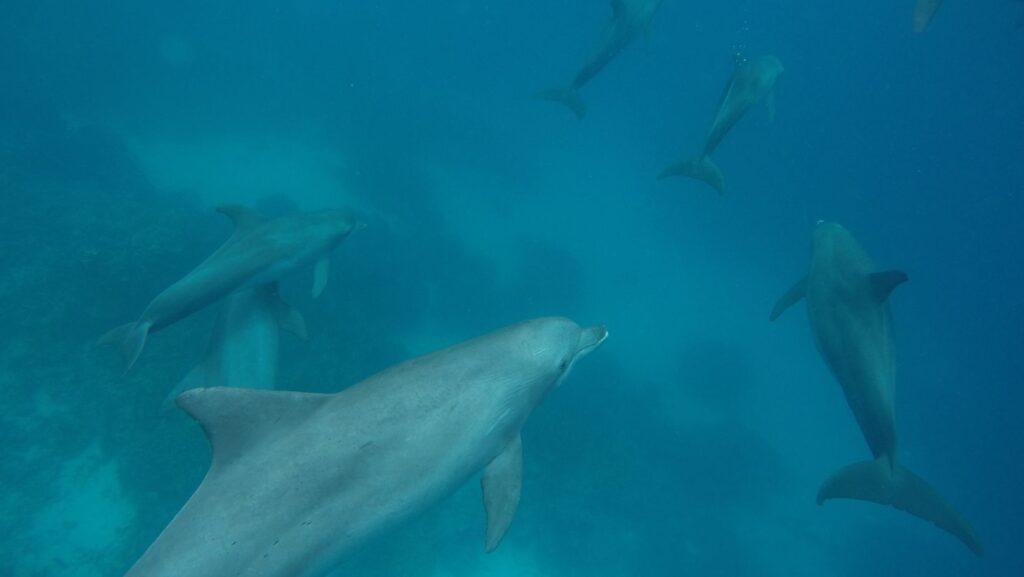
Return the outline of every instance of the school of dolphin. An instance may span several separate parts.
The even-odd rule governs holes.
[[[221,305],[204,357],[170,393],[166,405],[175,403],[198,421],[212,446],[212,463],[199,488],[126,575],[130,577],[314,577],[326,574],[359,545],[433,505],[479,474],[486,516],[485,549],[493,552],[510,527],[520,499],[523,457],[520,430],[535,407],[567,377],[575,363],[600,346],[609,334],[603,326],[581,327],[570,319],[554,317],[529,320],[393,366],[333,395],[275,390],[280,329],[306,339],[305,319],[278,296],[277,281],[312,264],[314,297],[319,296],[328,281],[331,253],[362,226],[349,212],[330,210],[269,219],[245,207],[233,205],[216,209],[232,220],[235,232],[212,255],[153,299],[137,320],[109,331],[100,341],[120,348],[126,373],[141,355],[148,336],[213,304]],[[908,277],[899,270],[878,270],[850,232],[835,223],[819,222],[813,231],[810,271],[780,298],[769,316],[772,321],[804,299],[816,347],[840,386],[874,458],[842,468],[822,484],[816,501],[843,498],[887,504],[930,522],[954,536],[979,556],[984,549],[967,520],[924,480],[899,463],[896,452],[894,355],[887,299]],[[667,167],[658,178],[678,175],[698,179],[723,194],[725,176],[710,157],[729,131],[753,105],[763,101],[773,111],[773,88],[784,67],[776,57],[764,56],[740,62],[726,86],[715,117],[697,154]],[[578,91],[647,28],[663,0],[612,0],[612,15],[593,54],[566,86],[540,92],[537,97],[563,104],[582,120],[587,109]],[[919,0],[913,15],[913,30],[923,31],[933,19],[942,0]]]

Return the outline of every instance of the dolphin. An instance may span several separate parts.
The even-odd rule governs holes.
[[[514,325],[451,347],[396,365],[334,395],[230,388],[196,388],[182,394],[176,402],[200,423],[212,446],[212,464],[201,485],[156,540],[128,572],[126,577],[319,577],[331,571],[344,556],[374,536],[439,502],[480,471],[486,517],[485,548],[493,552],[509,527],[519,502],[522,477],[521,428],[533,409],[566,378],[574,363],[603,343],[608,333],[601,325],[584,329],[566,318],[541,318]]]
[[[184,277],[160,293],[147,307],[137,321],[115,328],[99,340],[101,344],[119,344],[128,371],[140,355],[148,335],[164,328],[200,310],[237,290],[274,282],[295,269],[315,262],[313,296],[318,296],[326,285],[329,269],[329,255],[358,225],[347,212],[330,210],[305,213],[270,220],[243,206],[227,205],[216,208],[234,222],[235,233],[209,257]]]
[[[568,107],[580,120],[586,115],[586,107],[578,91],[594,77],[640,34],[647,30],[650,22],[663,0],[611,0],[612,16],[605,26],[598,45],[568,86],[551,89],[538,93],[536,97],[560,103]]]
[[[918,0],[915,9],[913,17],[913,27],[915,32],[920,33],[926,29],[934,18],[942,3],[942,0]]]
[[[817,497],[818,505],[832,498],[858,499],[895,507],[932,523],[957,537],[976,555],[982,555],[982,546],[968,522],[930,485],[897,461],[894,409],[895,366],[887,299],[895,288],[907,280],[907,274],[897,270],[876,272],[875,266],[850,233],[839,224],[819,222],[814,231],[810,271],[777,302],[770,316],[772,321],[802,298],[806,300],[809,320],[817,348],[842,389],[873,455],[873,460],[856,463],[839,470],[822,485]]]
[[[167,397],[164,404],[166,409],[172,407],[177,396],[184,391],[195,388],[220,386],[265,389],[275,389],[279,346],[279,329],[287,330],[304,341],[307,337],[306,324],[301,314],[282,300],[275,283],[239,290],[226,297],[221,304],[204,359],[186,375]]]
[[[697,159],[681,161],[668,167],[660,173],[659,179],[679,175],[702,180],[714,188],[719,194],[723,194],[725,189],[724,176],[716,164],[711,161],[710,156],[732,128],[754,104],[765,98],[768,108],[770,117],[774,118],[774,85],[784,69],[780,61],[774,56],[764,56],[742,62],[737,66],[724,91],[713,123],[706,137],[703,151]]]

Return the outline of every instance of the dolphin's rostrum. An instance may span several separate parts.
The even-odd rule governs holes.
[[[856,463],[839,470],[822,485],[817,498],[819,505],[832,498],[859,499],[892,506],[929,521],[957,537],[975,554],[982,555],[982,546],[968,522],[931,486],[897,461],[894,401],[895,384],[894,359],[887,300],[893,289],[907,280],[907,274],[895,270],[876,272],[875,266],[850,233],[839,224],[819,222],[814,231],[811,267],[806,277],[795,284],[776,304],[770,316],[772,321],[801,299],[805,299],[811,328],[818,350],[841,387],[875,460]]]
[[[235,232],[225,243],[193,270],[159,294],[148,306],[137,321],[115,328],[100,340],[101,344],[119,344],[126,365],[125,371],[129,370],[141,353],[148,335],[172,324],[241,289],[272,283],[299,267],[316,262],[313,293],[317,297],[327,283],[329,255],[358,225],[348,212],[331,210],[298,214],[269,220],[244,206],[221,206],[217,210],[231,218],[235,225]]]
[[[565,318],[545,318],[528,321],[389,368],[335,395],[229,388],[194,389],[181,394],[177,403],[199,422],[213,447],[212,464],[199,488],[126,576],[131,577],[318,577],[331,570],[342,557],[373,536],[440,501],[481,470],[487,523],[485,547],[495,549],[511,523],[520,497],[522,454],[520,430],[532,410],[566,377],[575,362],[600,345],[608,334],[602,326],[584,329]]]

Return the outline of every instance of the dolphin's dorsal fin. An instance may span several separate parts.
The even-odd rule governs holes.
[[[505,449],[485,468],[481,481],[487,521],[485,546],[488,553],[495,550],[504,536],[516,512],[520,497],[522,478],[522,448],[521,437],[517,434]]]
[[[879,302],[885,302],[893,290],[898,286],[908,280],[908,276],[905,272],[898,270],[887,270],[869,275],[869,282],[874,295]]]
[[[235,226],[236,233],[247,231],[267,221],[267,218],[253,210],[241,205],[235,204],[227,204],[216,207],[216,211],[225,215],[230,218]]]
[[[279,432],[307,419],[329,399],[331,395],[268,390],[219,387],[190,389],[177,397],[177,404],[199,422],[211,444],[213,456],[212,469],[231,461],[264,438],[273,436]]]
[[[770,321],[774,321],[784,312],[789,308],[801,300],[806,294],[807,277],[805,276],[792,286],[787,293],[782,296],[775,304],[769,318]]]

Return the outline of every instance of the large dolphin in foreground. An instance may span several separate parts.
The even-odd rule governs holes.
[[[320,211],[268,219],[244,207],[233,205],[218,207],[218,211],[232,219],[235,225],[235,233],[209,257],[184,277],[160,293],[147,307],[137,321],[115,328],[101,339],[102,344],[119,344],[126,363],[125,371],[131,368],[143,349],[147,336],[180,320],[240,289],[271,283],[297,268],[316,262],[313,293],[317,297],[326,285],[329,268],[329,255],[356,227],[356,222],[348,213],[341,211]]]
[[[723,93],[714,121],[706,137],[702,152],[697,159],[681,161],[668,167],[659,175],[659,179],[679,175],[702,180],[722,194],[725,188],[724,176],[716,164],[709,157],[736,123],[741,119],[752,106],[763,99],[767,100],[770,115],[774,117],[774,98],[773,91],[776,81],[785,69],[775,56],[764,56],[745,61],[737,66]]]
[[[236,291],[223,300],[204,357],[169,394],[164,404],[166,408],[173,407],[174,399],[181,393],[189,389],[216,386],[273,389],[276,385],[279,350],[279,329],[283,329],[304,340],[307,336],[306,325],[301,315],[281,299],[275,283]]]
[[[915,9],[913,19],[914,31],[919,33],[924,31],[930,24],[942,4],[942,0],[918,0]]]
[[[808,315],[817,348],[839,384],[873,454],[874,460],[856,463],[839,470],[823,484],[816,499],[819,504],[834,498],[860,499],[893,506],[930,522],[956,536],[975,554],[982,555],[982,547],[968,522],[925,481],[897,462],[894,408],[894,360],[887,299],[893,289],[908,279],[902,271],[876,272],[874,265],[849,232],[838,224],[819,222],[814,232],[810,272],[779,300],[771,314],[771,321],[802,298],[806,299]]]
[[[487,521],[485,544],[488,552],[496,548],[509,526],[519,502],[522,473],[521,427],[534,408],[566,377],[575,362],[601,344],[608,334],[602,326],[584,329],[565,318],[542,318],[518,324],[389,368],[335,395],[225,388],[195,389],[181,394],[177,403],[199,421],[212,446],[212,465],[199,488],[126,576],[132,577],[318,577],[330,571],[341,558],[373,536],[432,506],[480,471]]]
[[[640,34],[647,30],[650,22],[663,0],[612,0],[612,17],[606,25],[598,45],[568,86],[546,90],[536,95],[540,98],[561,103],[567,107],[581,120],[586,114],[586,107],[578,91],[595,76]]]

